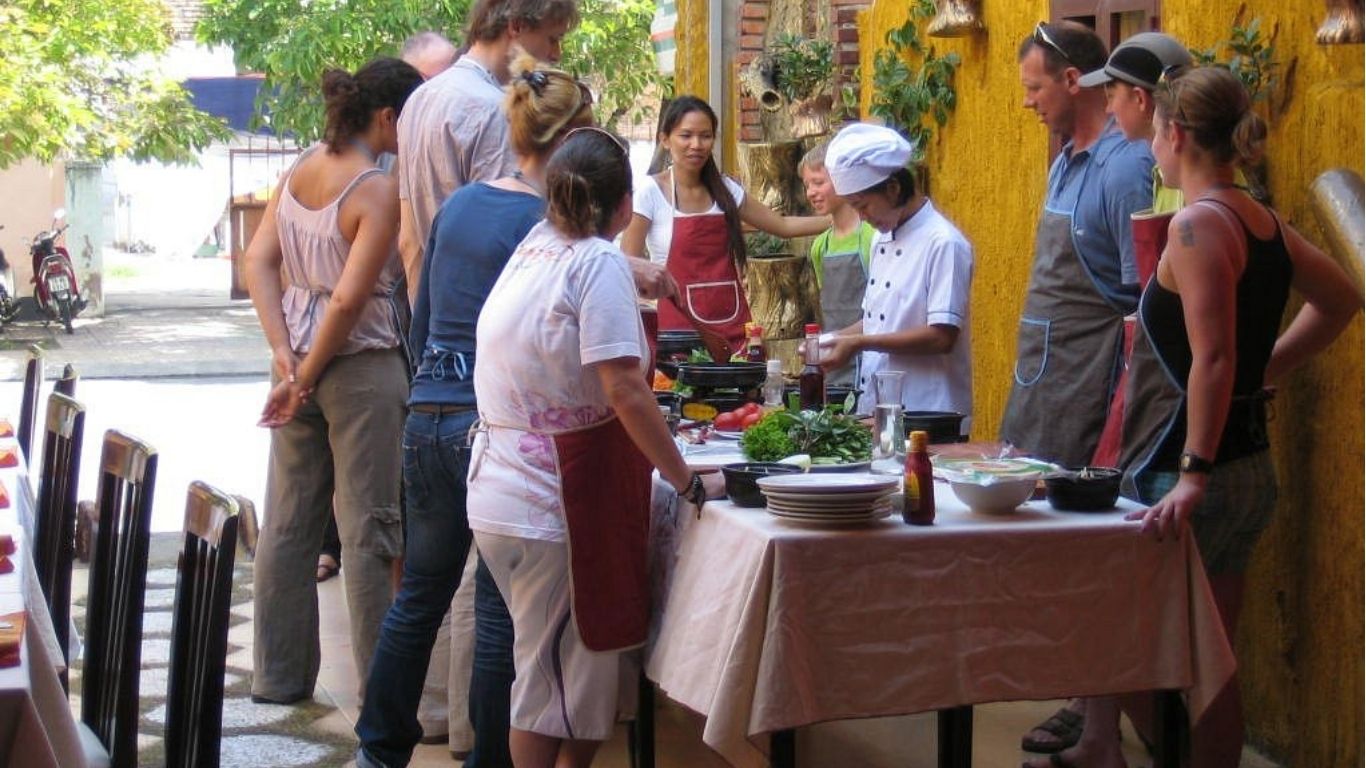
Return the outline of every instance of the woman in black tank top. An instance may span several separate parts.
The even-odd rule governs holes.
[[[1275,482],[1266,442],[1262,391],[1334,340],[1361,307],[1362,297],[1344,270],[1267,208],[1234,187],[1235,164],[1256,161],[1267,133],[1240,81],[1224,68],[1210,67],[1165,73],[1155,95],[1153,153],[1166,185],[1181,188],[1187,204],[1171,222],[1168,244],[1140,303],[1140,331],[1134,346],[1124,450],[1133,491],[1152,507],[1129,516],[1143,521],[1142,531],[1159,539],[1178,537],[1188,523],[1199,547],[1227,636],[1236,632],[1247,555],[1274,507]],[[1208,707],[1192,734],[1190,764],[1212,768],[1237,767],[1243,744],[1242,709],[1235,677]],[[1085,731],[1078,745],[1039,765],[1124,766],[1117,739],[1118,700],[1088,699]],[[1150,726],[1151,698],[1139,696],[1122,702],[1141,731]],[[1307,302],[1282,334],[1279,325],[1291,285]]]

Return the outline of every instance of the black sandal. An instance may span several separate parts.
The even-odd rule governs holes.
[[[1021,740],[1022,750],[1042,754],[1051,754],[1060,752],[1077,744],[1081,737],[1084,727],[1084,716],[1065,707],[1058,710],[1046,720],[1031,729],[1031,733],[1036,730],[1045,732],[1054,736],[1057,740],[1040,741],[1027,734]]]

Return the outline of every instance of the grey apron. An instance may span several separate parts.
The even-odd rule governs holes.
[[[1150,466],[1154,457],[1184,412],[1186,403],[1185,387],[1163,363],[1150,341],[1145,319],[1140,310],[1130,361],[1119,466],[1125,470],[1121,490],[1125,497],[1138,500],[1137,477]]]
[[[824,330],[837,331],[858,322],[863,316],[862,306],[868,275],[862,259],[863,227],[859,229],[859,250],[851,252],[827,253],[822,258],[821,307]],[[854,355],[845,366],[826,374],[825,383],[830,386],[855,386],[859,355]]]
[[[1072,217],[1044,209],[1037,232],[1033,270],[1018,335],[1014,382],[1000,430],[1001,439],[1039,458],[1070,466],[1090,464],[1102,433],[1122,363],[1124,313],[1102,297],[1090,272],[1075,250],[1071,235]]]

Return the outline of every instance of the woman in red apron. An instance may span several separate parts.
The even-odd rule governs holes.
[[[571,130],[546,172],[547,219],[529,231],[491,289],[479,318],[474,383],[481,419],[475,430],[468,484],[468,516],[481,555],[507,603],[513,620],[515,679],[512,690],[509,746],[518,767],[588,766],[599,743],[611,735],[615,721],[621,652],[645,643],[650,606],[646,568],[652,467],[694,506],[722,493],[720,476],[693,474],[677,450],[644,376],[652,366],[636,302],[637,292],[626,257],[609,242],[629,221],[631,180],[626,149],[614,136],[593,127]]]
[[[1267,132],[1240,81],[1225,68],[1205,67],[1168,77],[1155,93],[1153,155],[1166,182],[1180,187],[1188,204],[1174,217],[1168,243],[1139,303],[1139,330],[1130,367],[1129,402],[1124,422],[1125,494],[1151,506],[1128,517],[1142,520],[1142,531],[1161,540],[1193,536],[1227,637],[1236,637],[1246,567],[1255,542],[1274,512],[1277,487],[1266,427],[1265,385],[1272,384],[1328,346],[1359,312],[1363,297],[1344,270],[1271,211],[1234,186],[1234,164],[1256,162]],[[1205,707],[1191,734],[1189,764],[1211,768],[1237,768],[1244,741],[1241,701],[1236,676]],[[1122,765],[1118,742],[1118,704],[1114,698],[1088,699],[1083,736],[1077,746],[1025,767]],[[1145,697],[1127,697],[1123,705],[1143,731],[1153,707]],[[1282,333],[1280,323],[1291,287],[1303,295],[1306,303]]]
[[[747,195],[738,183],[721,175],[713,156],[718,120],[708,103],[693,96],[680,96],[671,101],[661,116],[659,141],[668,151],[671,164],[634,193],[632,218],[622,240],[622,250],[630,256],[645,256],[666,267],[679,289],[674,301],[659,303],[659,330],[688,330],[700,325],[724,335],[732,352],[743,349],[745,324],[751,320],[743,282],[745,251],[741,223],[783,238],[817,235],[831,225],[828,217],[783,217]]]

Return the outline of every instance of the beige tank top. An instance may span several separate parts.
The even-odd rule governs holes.
[[[281,185],[276,217],[286,283],[282,304],[292,349],[298,354],[307,353],[321,324],[330,297],[341,277],[352,244],[339,228],[339,211],[345,200],[360,182],[372,175],[384,173],[378,167],[358,173],[332,202],[320,209],[308,209],[294,197],[288,186],[293,170]],[[389,298],[403,273],[401,261],[395,244],[372,292],[347,340],[338,354],[350,354],[369,349],[388,349],[401,345],[400,330]],[[294,168],[314,151],[315,146],[301,156]]]

